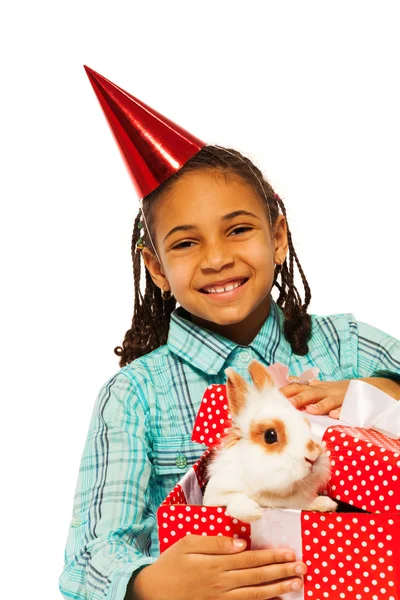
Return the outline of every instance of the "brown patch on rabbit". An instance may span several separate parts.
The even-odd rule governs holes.
[[[253,383],[255,387],[258,391],[262,391],[266,387],[273,387],[274,385],[273,380],[270,374],[266,368],[263,364],[256,360],[252,360],[249,365],[248,370]]]
[[[269,420],[265,420],[260,422],[253,422],[250,426],[249,438],[250,442],[255,443],[262,446],[267,453],[278,453],[284,450],[288,443],[286,428],[282,420],[278,419],[273,419]]]
[[[313,452],[318,449],[318,447],[316,443],[312,440],[310,440],[307,445],[306,448],[310,453],[314,453]]]
[[[230,367],[225,370],[227,377],[226,389],[230,408],[233,417],[237,416],[245,407],[247,399],[247,395],[250,389],[249,384],[237,373]]]

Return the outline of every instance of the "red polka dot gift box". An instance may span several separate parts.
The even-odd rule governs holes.
[[[296,556],[308,565],[308,571],[304,579],[304,590],[285,595],[286,600],[322,600],[326,598],[332,600],[396,600],[400,599],[399,574],[399,550],[396,540],[400,526],[400,518],[397,514],[392,518],[386,514],[372,515],[365,513],[323,513],[273,509],[266,509],[262,519],[250,525],[225,515],[222,507],[204,507],[199,504],[187,504],[182,487],[178,484],[158,510],[159,539],[161,552],[186,535],[222,535],[247,539],[248,548],[255,549],[274,547],[292,547],[296,552]],[[191,470],[189,479],[197,478],[195,471]],[[183,485],[188,486],[188,478]]]
[[[350,384],[340,413],[341,421],[333,420],[325,416],[307,416],[310,421],[314,435],[320,439],[325,446],[331,463],[331,479],[326,493],[331,497],[368,512],[382,513],[399,513],[400,506],[400,403],[373,386],[361,381],[353,380]]]
[[[327,447],[332,463],[331,495],[350,504],[361,505],[357,512],[320,513],[283,509],[264,509],[263,518],[250,524],[226,515],[223,507],[202,506],[202,498],[206,483],[207,466],[212,454],[212,449],[228,431],[230,421],[225,385],[211,385],[205,392],[194,426],[192,440],[210,446],[199,460],[185,474],[158,509],[157,518],[161,553],[186,535],[221,535],[246,539],[249,549],[276,547],[290,547],[296,552],[296,556],[308,565],[303,590],[285,595],[285,600],[309,599],[314,600],[335,599],[360,600],[400,600],[400,515],[395,501],[388,504],[394,496],[400,501],[396,479],[389,479],[399,470],[397,462],[398,442],[386,438],[383,434],[346,426],[324,428],[323,440]],[[388,493],[396,488],[395,494]],[[376,508],[377,501],[381,509]]]
[[[382,434],[374,431],[348,427],[328,428],[323,438],[331,464],[331,478],[326,493],[331,497],[369,512],[384,513],[395,513],[400,511],[400,446],[398,441],[391,440]]]

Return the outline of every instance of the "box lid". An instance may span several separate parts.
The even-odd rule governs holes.
[[[208,386],[203,396],[202,400],[195,422],[192,434],[192,441],[204,444],[211,448],[219,444],[221,438],[227,433],[231,423],[231,417],[228,404],[226,386],[224,385],[213,384]]]

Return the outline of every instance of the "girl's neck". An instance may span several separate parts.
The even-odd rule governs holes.
[[[270,313],[271,299],[269,294],[262,303],[250,314],[241,322],[228,325],[220,325],[200,318],[194,315],[191,315],[192,322],[202,327],[218,334],[226,338],[239,345],[248,346],[256,336]]]

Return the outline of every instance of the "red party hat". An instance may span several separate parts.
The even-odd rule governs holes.
[[[191,158],[205,146],[203,142],[186,131],[95,71],[84,65],[87,74],[118,144],[139,195],[141,199],[150,193],[177,171]]]

